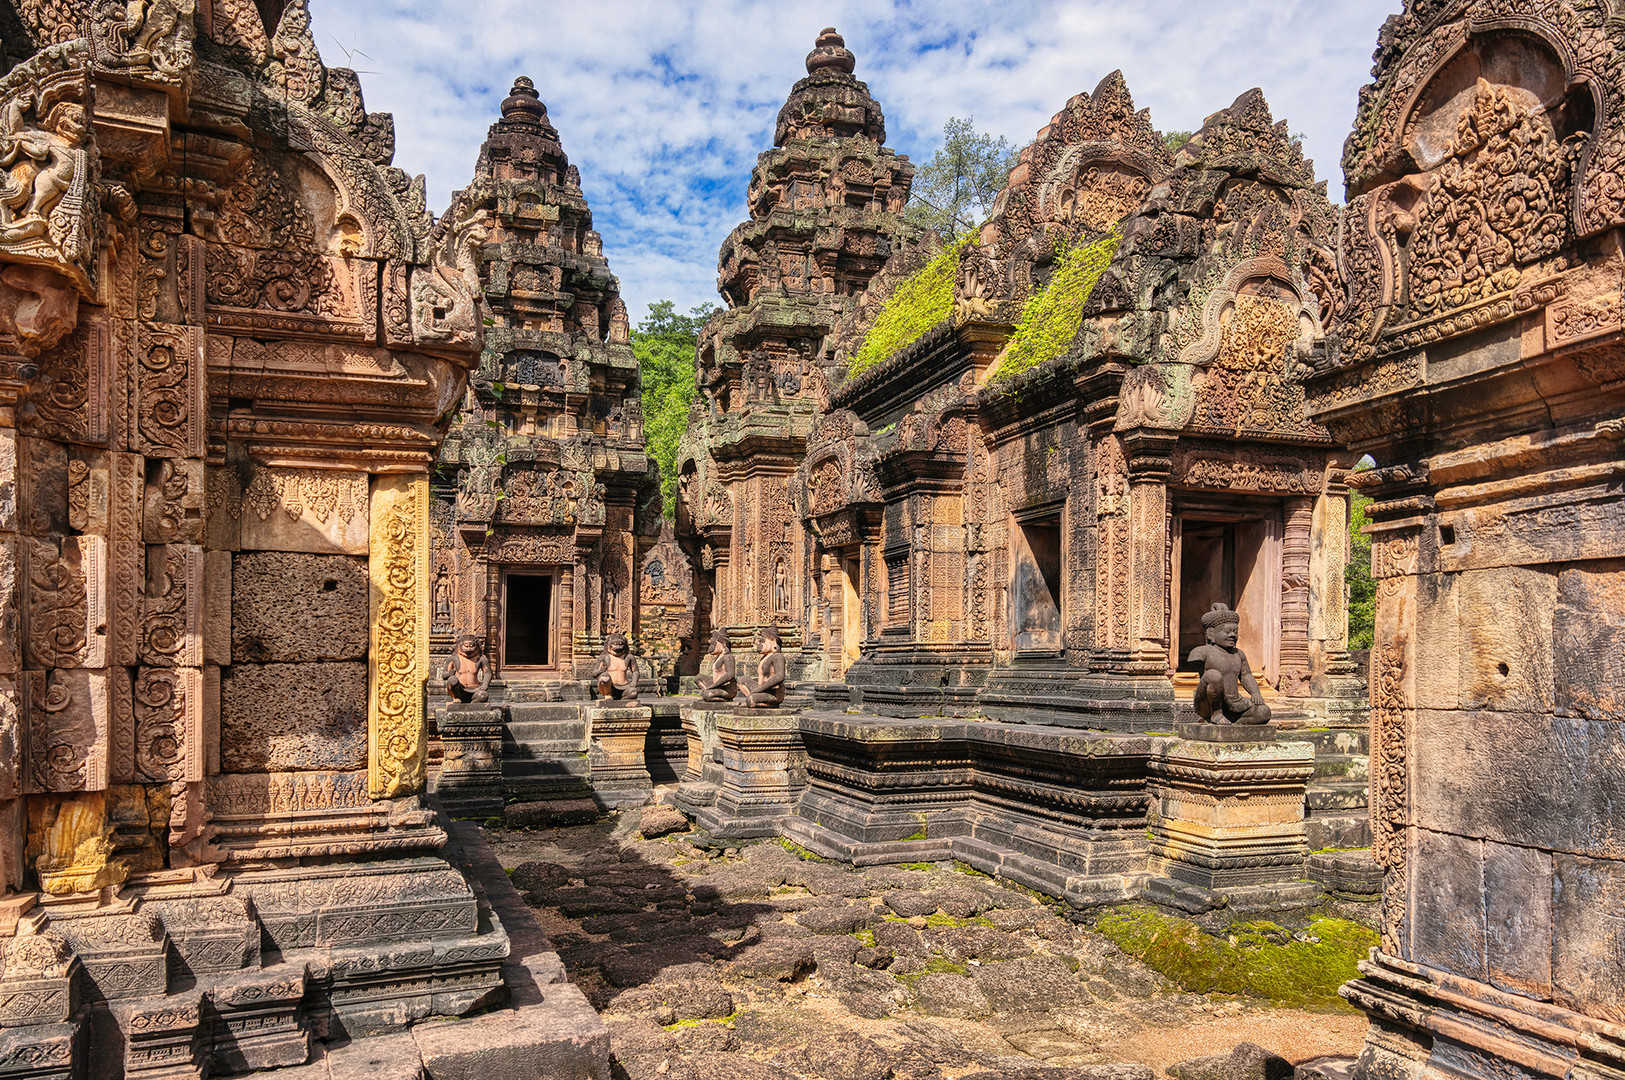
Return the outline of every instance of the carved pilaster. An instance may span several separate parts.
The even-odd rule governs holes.
[[[1310,641],[1310,594],[1314,500],[1307,498],[1291,498],[1286,503],[1282,545],[1280,658],[1281,690],[1290,695],[1299,696],[1308,693],[1311,670]]]
[[[369,767],[368,790],[372,798],[391,798],[420,793],[424,789],[427,734],[422,690],[428,667],[428,478],[396,475],[375,478],[370,495],[371,638],[368,725]]]
[[[1129,670],[1136,673],[1161,674],[1167,671],[1169,562],[1167,482],[1171,466],[1174,433],[1141,429],[1123,436],[1128,475],[1129,599]]]
[[[129,398],[132,411],[128,424],[133,448],[150,457],[177,458],[203,456],[204,424],[205,333],[202,327],[143,322],[139,325]],[[200,500],[202,474],[197,477]]]

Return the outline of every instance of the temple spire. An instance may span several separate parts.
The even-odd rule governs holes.
[[[832,70],[851,75],[855,68],[855,55],[845,47],[844,38],[832,27],[825,27],[815,42],[815,48],[806,56],[806,68],[809,75],[824,70]]]

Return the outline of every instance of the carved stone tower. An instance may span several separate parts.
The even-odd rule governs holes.
[[[678,532],[700,569],[696,586],[702,617],[744,638],[765,624],[780,624],[791,655],[818,634],[816,599],[803,586],[815,577],[802,527],[792,512],[787,484],[801,460],[820,399],[827,396],[827,377],[819,362],[824,338],[904,238],[903,212],[914,173],[909,161],[884,146],[884,117],[865,84],[853,78],[854,56],[830,27],[806,58],[807,77],[797,82],[778,118],[774,146],[760,155],[747,192],[750,220],[735,228],[720,249],[718,289],[728,305],[702,334],[697,361],[701,395],[679,455]]]
[[[485,638],[491,662],[510,681],[564,684],[599,653],[604,634],[636,630],[637,524],[658,525],[658,507],[646,505],[657,491],[644,450],[637,364],[629,345],[627,315],[582,192],[578,170],[568,161],[531,80],[518,78],[480,152],[473,181],[457,200],[462,212],[485,211],[492,233],[480,252],[480,279],[491,313],[484,352],[441,456],[433,507],[433,649],[449,655],[455,633],[472,632]]]

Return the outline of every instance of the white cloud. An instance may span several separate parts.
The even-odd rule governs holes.
[[[1335,199],[1341,192],[1340,155],[1381,22],[1401,0],[1215,0],[1198,6],[1185,0],[1039,0],[1034,3],[957,1],[598,0],[591,4],[502,0],[317,0],[312,16],[326,62],[360,69],[368,107],[395,113],[398,166],[428,177],[431,206],[442,207],[471,174],[480,144],[515,76],[533,78],[583,186],[634,321],[654,299],[673,298],[680,310],[715,299],[716,250],[745,213],[744,190],[757,154],[771,145],[775,118],[821,26],[838,26],[887,118],[889,145],[920,162],[931,156],[947,117],[973,115],[979,127],[1024,146],[1065,102],[1116,67],[1160,130],[1192,129],[1251,86],[1262,86],[1276,116],[1301,133]]]

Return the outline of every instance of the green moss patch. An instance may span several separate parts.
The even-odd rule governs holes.
[[[931,974],[948,974],[969,975],[969,968],[967,964],[940,958],[933,958],[926,961],[924,967],[920,970],[899,974],[893,977],[911,988],[921,977]]]
[[[1193,923],[1144,906],[1120,906],[1100,917],[1095,928],[1125,952],[1191,992],[1248,995],[1288,1007],[1353,1011],[1337,994],[1337,987],[1358,976],[1357,964],[1379,940],[1375,932],[1355,922],[1313,915],[1306,929],[1298,936],[1269,921],[1236,922],[1221,937],[1208,934]]]
[[[971,240],[972,232],[950,241],[927,263],[902,281],[891,296],[887,298],[862,344],[849,360],[848,373],[855,376],[878,365],[918,340],[934,327],[949,318],[953,308],[954,286],[961,252]]]
[[[1045,288],[1029,298],[1012,335],[1001,352],[988,379],[989,385],[1011,378],[1064,354],[1070,347],[1081,323],[1085,306],[1099,279],[1114,257],[1122,236],[1115,232],[1091,244],[1058,248],[1053,275]]]

